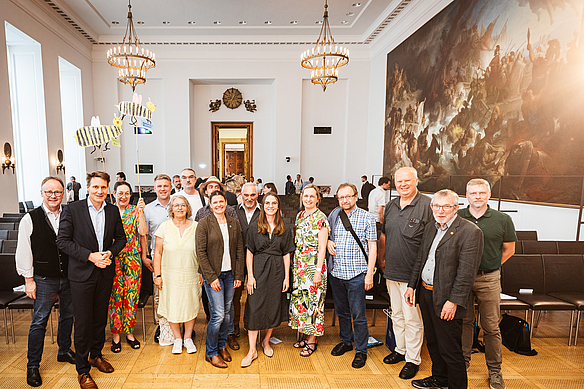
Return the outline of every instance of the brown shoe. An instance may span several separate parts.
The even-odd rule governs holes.
[[[92,378],[89,373],[83,373],[78,375],[78,381],[80,385],[81,389],[96,389],[98,388],[95,382]]]
[[[218,368],[226,368],[229,366],[218,356],[220,355],[215,355],[217,356],[211,357],[205,356],[205,360],[208,362],[209,362],[214,366]]]
[[[104,356],[98,356],[100,357],[93,358],[89,358],[89,363],[100,371],[104,373],[112,373],[114,370],[113,366],[102,357]]]
[[[227,342],[230,349],[235,350],[235,351],[240,349],[240,346],[238,342],[233,334],[227,336]]]
[[[234,334],[235,338],[239,338],[240,336],[240,329],[239,325],[234,325],[234,331],[233,336]]]
[[[231,362],[232,360],[232,358],[229,352],[228,352],[227,348],[222,348],[224,349],[219,349],[218,352],[219,356],[226,362]]]

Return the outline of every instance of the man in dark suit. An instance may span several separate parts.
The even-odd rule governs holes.
[[[254,183],[248,182],[242,186],[241,194],[243,199],[242,204],[238,206],[236,210],[242,232],[244,248],[246,247],[246,238],[249,225],[258,219],[260,212],[260,206],[258,203],[258,192],[257,187]],[[240,337],[240,330],[239,325],[241,314],[241,306],[240,299],[244,288],[242,283],[241,287],[235,289],[234,297],[232,306],[234,310],[232,317],[233,317],[233,330],[229,336]],[[247,274],[247,269],[244,273]]]
[[[76,365],[79,383],[82,389],[93,389],[98,388],[90,374],[91,365],[103,372],[110,373],[115,369],[101,356],[105,340],[105,328],[107,321],[108,304],[111,292],[115,270],[114,259],[127,243],[118,207],[105,203],[110,177],[106,172],[87,173],[88,200],[71,203],[63,212],[57,239],[57,247],[69,256],[68,276],[70,283],[75,321],[74,341],[76,352]]]
[[[432,376],[411,382],[415,388],[435,388],[466,389],[468,384],[465,362],[462,349],[462,321],[466,314],[470,300],[471,291],[481,260],[483,249],[483,234],[479,227],[457,215],[458,207],[458,196],[455,192],[445,189],[434,194],[431,205],[436,223],[428,223],[425,228],[419,256],[413,268],[409,284],[404,296],[407,304],[414,306],[414,292],[422,314],[428,350],[432,361]]]

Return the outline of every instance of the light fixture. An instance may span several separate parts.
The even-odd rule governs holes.
[[[57,159],[58,163],[56,166],[56,171],[58,174],[60,170],[61,171],[64,173],[65,173],[65,167],[63,161],[64,159],[63,152],[60,148],[57,152]]]
[[[346,65],[349,61],[349,51],[336,44],[332,35],[328,19],[328,0],[325,1],[324,13],[322,27],[317,42],[313,48],[302,53],[301,58],[301,66],[308,69],[312,69],[311,76],[311,82],[322,86],[324,92],[328,84],[335,83],[338,79],[338,67]]]
[[[14,159],[12,155],[12,148],[10,144],[11,143],[6,142],[4,145],[4,157],[2,163],[2,171],[4,175],[6,169],[8,169],[12,168],[14,174],[15,170],[15,164]]]
[[[118,80],[131,86],[134,91],[137,84],[144,84],[146,81],[146,71],[155,66],[155,54],[148,50],[144,50],[141,45],[136,33],[133,23],[130,0],[128,6],[128,20],[125,34],[121,46],[115,47],[107,51],[107,58],[108,62],[111,66],[119,68],[119,75]]]
[[[269,25],[273,24],[272,23],[272,21],[270,20],[266,20],[264,23],[264,24]]]

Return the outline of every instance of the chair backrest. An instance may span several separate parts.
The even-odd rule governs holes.
[[[18,238],[18,230],[6,230],[8,231],[7,235],[7,239],[10,240],[17,240]]]
[[[0,222],[0,230],[15,230],[16,228],[15,224],[17,223],[11,222]]]
[[[0,230],[0,240],[4,240],[8,239],[8,231],[10,230]]]
[[[558,246],[558,254],[580,254],[584,255],[584,241],[559,241],[557,242]]]
[[[20,219],[24,216],[23,214],[19,213],[3,213],[3,217],[13,218]]]
[[[520,240],[538,240],[538,238],[537,231],[516,231],[517,239]]]
[[[584,292],[584,263],[583,256],[575,254],[561,255],[542,255],[544,265],[545,283],[545,293],[560,292]]]
[[[24,204],[23,202],[19,202],[19,212],[24,214],[25,212],[26,214],[26,209]]]
[[[149,293],[149,295],[152,295],[153,291],[153,282],[152,273],[143,263],[142,267],[141,284],[140,288],[141,294],[144,293]]]
[[[16,270],[15,255],[13,254],[0,254],[0,290],[5,291],[12,291],[14,287],[24,284],[24,279],[22,276],[18,275]]]
[[[544,282],[544,272],[542,255],[526,255],[514,255],[505,262],[502,267],[502,273],[501,280],[503,293],[512,294],[518,293],[520,289],[533,289],[533,293],[545,293]]]
[[[523,250],[523,254],[558,254],[557,241],[533,241],[527,240],[522,242]]]
[[[32,210],[34,209],[34,205],[32,201],[25,201],[25,205],[27,210],[27,212]]]
[[[0,251],[2,253],[16,253],[17,244],[17,240],[4,240],[3,239],[2,244]]]
[[[513,254],[523,254],[523,246],[522,241],[517,241],[515,245],[515,253]]]

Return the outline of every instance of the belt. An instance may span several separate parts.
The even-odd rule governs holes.
[[[433,291],[433,285],[426,284],[423,280],[422,283],[422,284],[425,289],[431,291]]]
[[[478,270],[478,271],[477,275],[483,275],[491,273],[500,270],[498,269],[491,269],[487,270]]]

